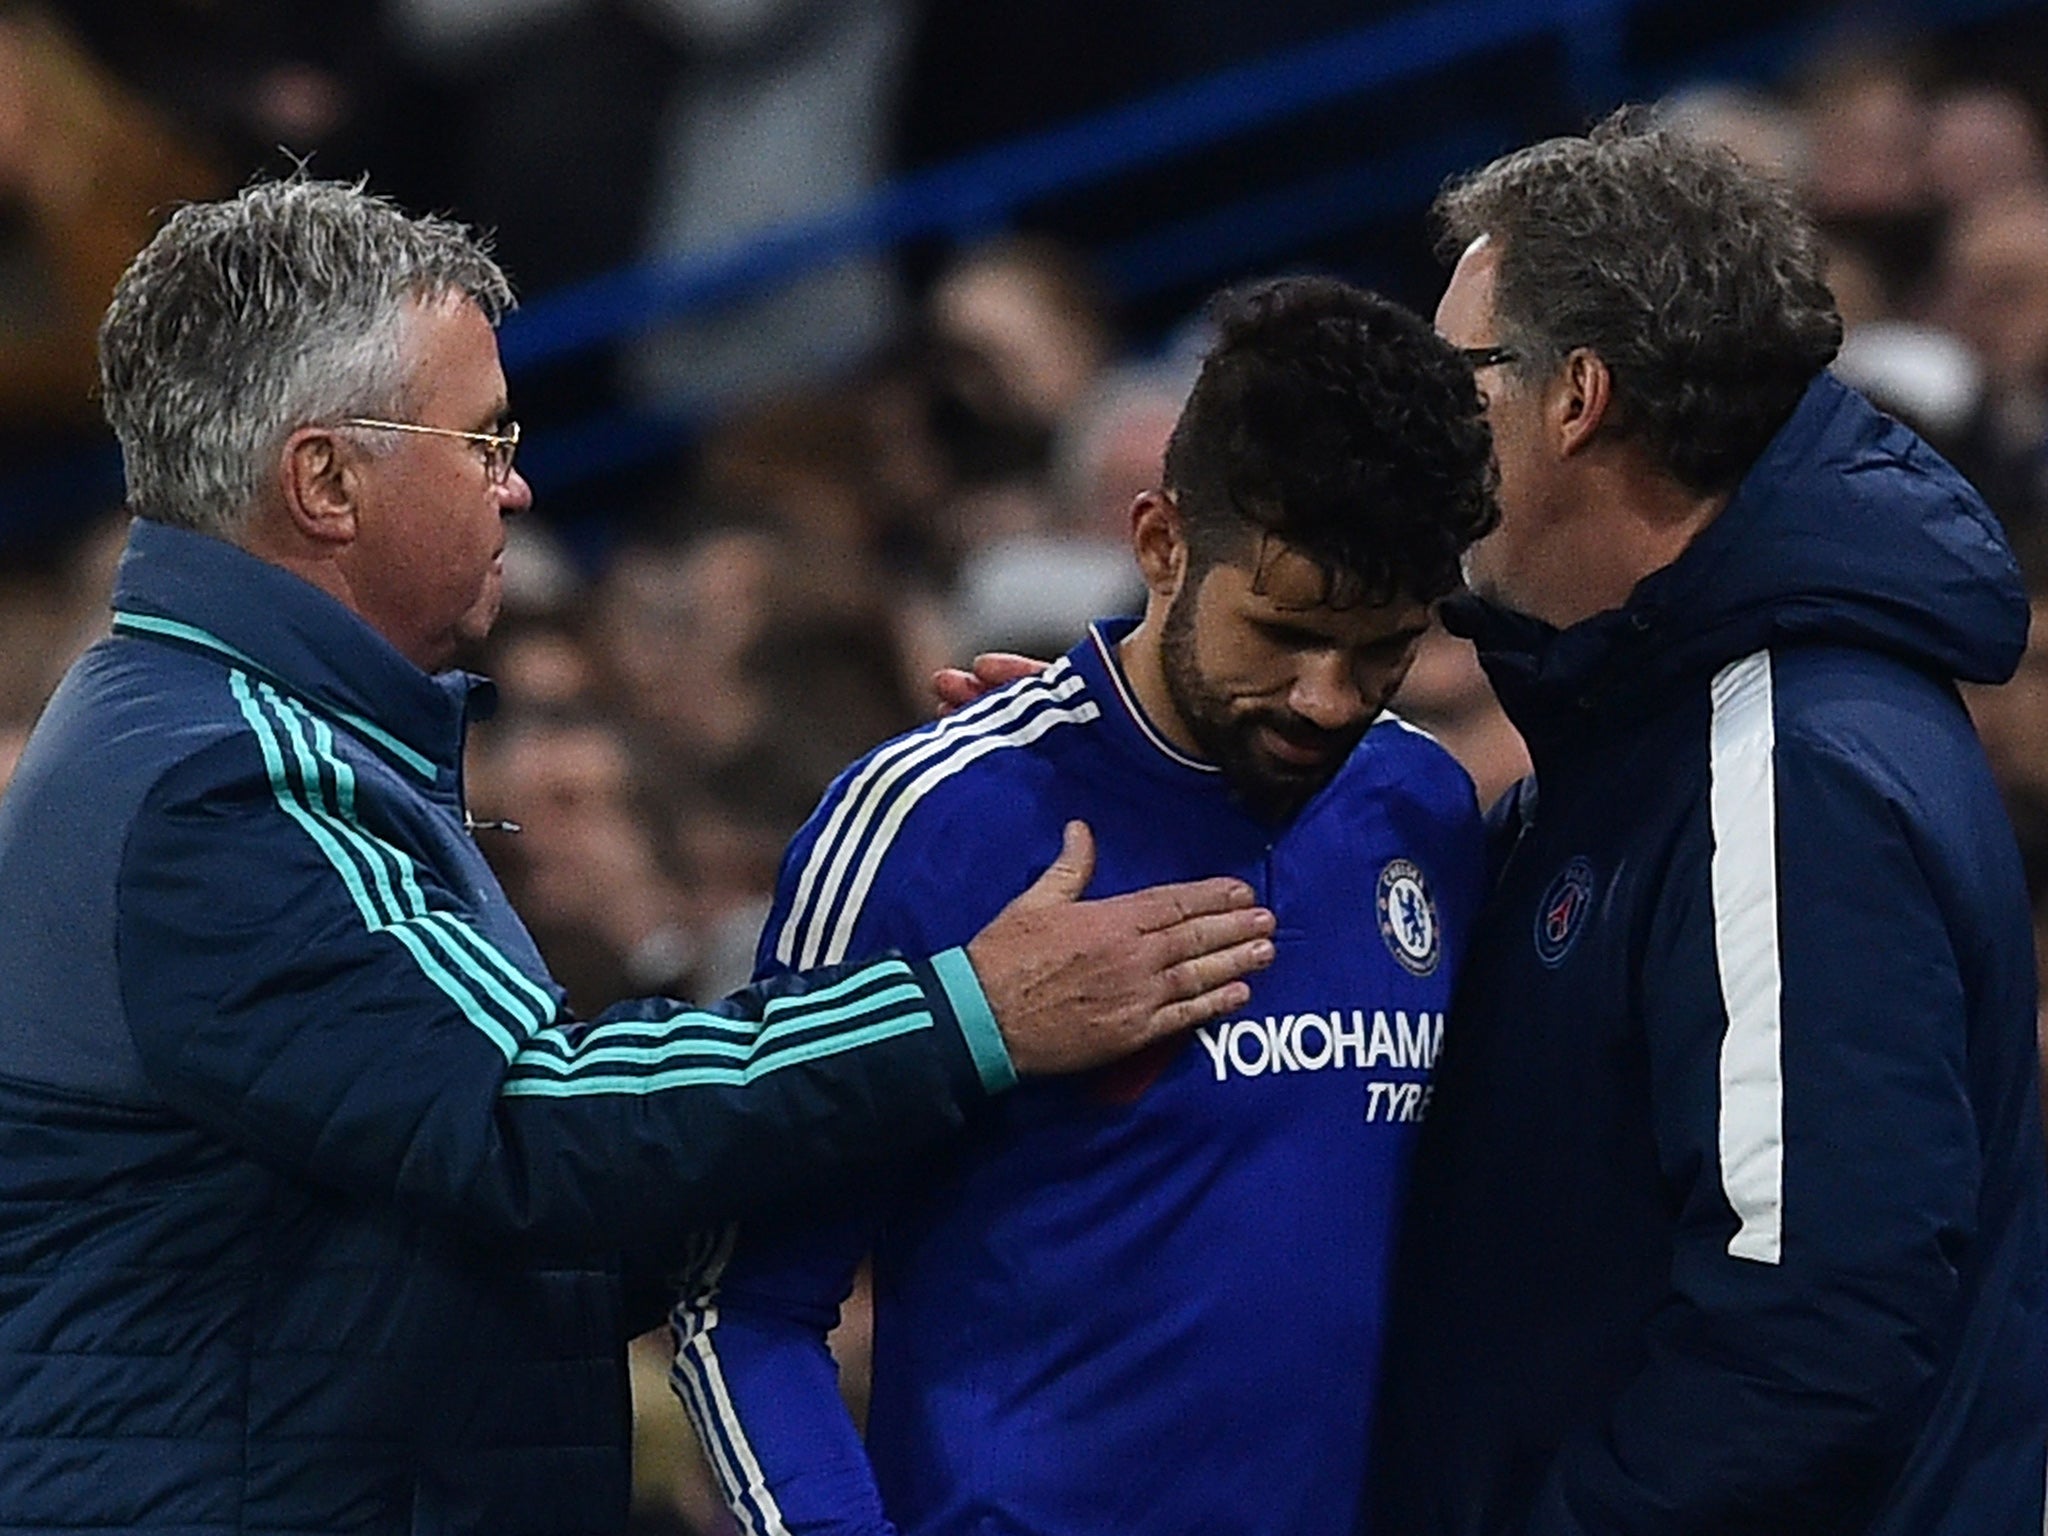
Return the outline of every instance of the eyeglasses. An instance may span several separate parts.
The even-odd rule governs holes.
[[[460,438],[480,445],[487,477],[494,486],[503,486],[508,482],[517,448],[521,439],[521,425],[515,421],[506,423],[503,431],[498,433],[457,430],[419,424],[367,418],[352,418],[341,421],[340,426]]]
[[[1480,347],[1462,347],[1458,349],[1459,353],[1474,370],[1515,363],[1521,360],[1521,354],[1512,348],[1500,344]]]

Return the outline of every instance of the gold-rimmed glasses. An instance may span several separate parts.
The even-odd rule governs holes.
[[[508,482],[515,454],[521,439],[521,427],[517,421],[507,422],[501,432],[468,431],[420,424],[368,418],[348,418],[338,425],[349,427],[451,437],[472,441],[480,446],[488,479],[495,486],[503,486]]]

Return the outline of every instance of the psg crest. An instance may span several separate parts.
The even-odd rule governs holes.
[[[1378,879],[1376,904],[1380,931],[1391,954],[1407,971],[1418,976],[1430,975],[1438,965],[1441,948],[1437,912],[1420,868],[1406,859],[1395,859],[1386,865]]]
[[[1557,874],[1546,889],[1536,911],[1534,938],[1538,957],[1546,967],[1554,968],[1561,964],[1585,926],[1594,891],[1594,877],[1591,865],[1585,857],[1574,857]]]

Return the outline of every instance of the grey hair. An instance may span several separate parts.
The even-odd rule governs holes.
[[[1524,379],[1552,370],[1575,348],[1588,347],[1605,363],[1613,380],[1616,428],[1641,438],[1672,477],[1696,491],[1721,492],[1737,482],[1840,348],[1843,330],[1813,226],[1783,181],[1744,165],[1731,150],[1651,122],[1638,110],[1622,109],[1584,135],[1550,139],[1506,156],[1445,187],[1432,208],[1450,260],[1483,234],[1499,248],[1494,300],[1501,341],[1523,355],[1514,368]]]
[[[98,333],[102,407],[121,445],[131,513],[232,540],[240,535],[284,439],[300,426],[350,417],[402,415],[409,369],[406,344],[411,305],[464,295],[495,325],[514,304],[511,286],[480,235],[446,218],[411,216],[361,185],[296,177],[253,184],[232,198],[180,208],[123,272]]]

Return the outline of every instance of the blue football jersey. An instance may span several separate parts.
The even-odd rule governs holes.
[[[1452,980],[1482,892],[1484,845],[1470,780],[1433,740],[1389,715],[1375,725],[1334,780],[1284,826],[1251,815],[1215,768],[1172,747],[1140,710],[1116,659],[1128,622],[1102,625],[1050,670],[878,749],[842,774],[789,849],[760,953],[763,970],[812,966],[894,949],[927,954],[968,940],[1054,859],[1067,820],[1086,820],[1098,840],[1093,896],[1226,873],[1247,880],[1278,917],[1277,954],[1242,1013],[1087,1077],[1033,1081],[989,1106],[953,1144],[823,1218],[737,1229],[707,1243],[676,1310],[676,1380],[743,1530],[1140,1536],[1217,1532],[1352,1536],[1360,1507],[1389,1255],[1412,1135],[1425,1110]],[[867,1252],[876,1276],[873,1392],[864,1447],[842,1403],[824,1338]]]

